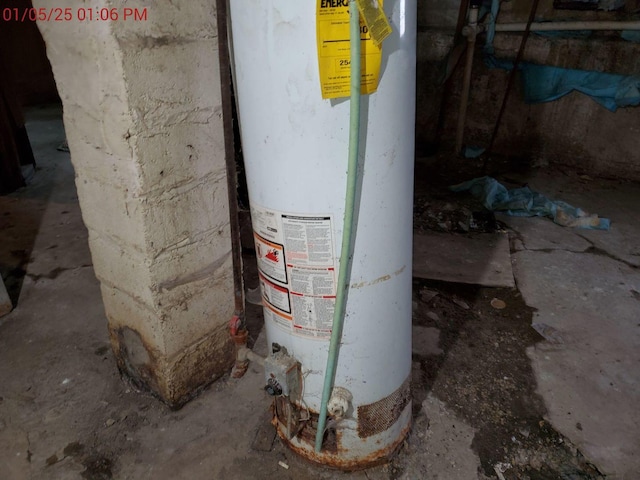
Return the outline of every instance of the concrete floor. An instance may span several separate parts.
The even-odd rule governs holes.
[[[538,390],[548,407],[548,419],[556,429],[566,436],[610,478],[632,479],[640,477],[640,458],[637,454],[640,444],[640,308],[640,190],[637,184],[615,182],[576,177],[570,183],[549,175],[540,175],[529,181],[531,188],[613,220],[611,231],[565,229],[545,219],[501,218],[519,235],[513,256],[516,281],[526,303],[536,309],[533,321],[549,327],[551,341],[543,342],[528,350],[536,375]]]
[[[242,380],[223,378],[179,411],[171,411],[149,396],[137,392],[119,378],[109,345],[98,283],[94,276],[75,190],[74,175],[68,155],[54,149],[64,139],[58,111],[49,108],[30,112],[28,126],[39,167],[28,187],[0,199],[0,270],[12,295],[20,294],[15,310],[0,320],[0,479],[241,479],[272,478],[437,479],[456,480],[500,478],[485,466],[483,447],[476,440],[480,431],[471,412],[460,410],[455,398],[445,396],[439,385],[455,377],[455,370],[447,369],[464,337],[460,334],[445,353],[429,389],[421,393],[412,433],[399,457],[389,465],[354,473],[340,473],[306,464],[276,441],[265,417],[269,401],[262,389],[262,373],[253,365]],[[557,441],[581,452],[608,479],[640,479],[640,375],[640,213],[640,187],[634,184],[553,173],[526,178],[532,188],[612,219],[611,232],[564,229],[545,219],[500,218],[511,227],[513,267],[517,286],[547,339],[528,344],[525,358],[535,375],[530,385],[544,400],[544,419],[558,432]],[[422,328],[414,339],[414,352],[429,343],[432,356],[443,352],[428,334],[438,330]],[[507,479],[512,478],[507,461],[494,466]],[[257,348],[264,348],[264,339],[256,330]],[[261,312],[248,310],[256,319]]]

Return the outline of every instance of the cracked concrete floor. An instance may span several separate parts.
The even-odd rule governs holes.
[[[276,478],[434,479],[455,480],[498,478],[495,468],[508,480],[517,478],[506,464],[488,455],[486,424],[493,423],[492,409],[501,410],[519,392],[532,397],[534,415],[502,426],[508,442],[524,443],[537,426],[552,427],[548,452],[570,444],[569,450],[578,450],[609,479],[638,479],[640,464],[634,453],[640,446],[638,395],[640,348],[640,251],[638,246],[640,187],[629,183],[582,178],[570,173],[539,174],[526,179],[534,189],[612,219],[611,232],[566,230],[544,219],[501,218],[512,228],[512,254],[516,281],[525,303],[534,309],[532,320],[550,340],[532,340],[525,308],[496,316],[487,305],[492,296],[501,295],[518,305],[519,292],[490,290],[452,304],[443,285],[439,297],[442,304],[454,305],[440,311],[441,329],[425,323],[414,326],[414,353],[434,367],[424,389],[414,392],[414,429],[400,454],[391,464],[362,472],[342,473],[308,465],[283,447],[264,418],[269,401],[262,390],[262,375],[254,365],[242,380],[221,379],[180,411],[170,411],[150,396],[135,392],[119,378],[109,347],[99,288],[93,273],[68,156],[54,149],[64,138],[57,108],[32,111],[27,125],[40,167],[27,188],[0,199],[0,271],[14,299],[19,294],[17,309],[0,321],[0,479],[237,479]],[[511,383],[507,351],[513,352],[528,384]],[[473,412],[459,397],[470,392],[489,398]],[[429,322],[435,314],[435,300],[417,304]],[[497,377],[474,377],[474,371],[493,370]],[[254,325],[260,322],[260,311],[248,310]],[[264,340],[256,328],[257,348],[264,348]],[[556,473],[529,478],[560,479]],[[493,453],[507,449],[498,441]],[[497,422],[513,418],[497,415]]]
[[[545,219],[500,218],[517,233],[512,256],[516,281],[526,303],[536,309],[532,322],[550,327],[551,340],[532,346],[528,352],[533,363],[539,390],[548,408],[548,418],[555,428],[574,442],[609,478],[631,479],[640,477],[640,459],[636,453],[640,447],[640,347],[640,213],[640,190],[636,184],[593,179],[587,177],[540,174],[528,180],[531,188],[561,199],[612,220],[612,231],[573,230],[560,227]]]

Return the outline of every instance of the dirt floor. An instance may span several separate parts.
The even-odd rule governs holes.
[[[414,353],[414,373],[413,377],[414,413],[418,419],[428,422],[428,418],[419,417],[422,404],[428,394],[435,396],[476,431],[471,446],[479,457],[482,474],[494,479],[496,465],[510,466],[503,472],[504,479],[603,479],[595,466],[589,464],[575,446],[560,434],[544,419],[546,411],[543,400],[536,392],[536,382],[526,350],[529,346],[544,339],[531,327],[532,312],[517,290],[479,287],[415,281],[414,286],[415,307],[414,326],[439,329],[440,335],[439,347],[443,352],[436,355],[422,355]],[[417,448],[429,448],[422,442]]]
[[[430,419],[420,413],[427,396],[435,397],[476,431],[470,446],[479,458],[479,477],[530,480],[549,479],[598,479],[604,477],[566,437],[556,431],[545,418],[546,412],[544,401],[536,391],[537,383],[526,348],[545,340],[532,326],[533,309],[526,305],[518,289],[493,288],[416,279],[413,287],[414,363],[413,380],[414,418],[428,426]],[[414,228],[417,232],[447,232],[453,235],[480,235],[508,228],[471,196],[453,193],[446,187],[482,175],[482,164],[478,161],[460,165],[459,161],[452,165],[448,158],[430,158],[417,164]],[[422,329],[435,329],[439,332],[438,351],[421,354],[416,345]],[[423,438],[413,435],[407,448],[394,463],[401,473],[403,460],[410,464],[411,452],[430,448]],[[499,177],[499,169],[508,170],[509,165],[502,159],[490,166]]]
[[[633,479],[638,472],[634,458],[640,442],[637,426],[637,303],[640,284],[634,251],[617,252],[610,246],[624,246],[636,231],[622,223],[608,236],[568,233],[544,219],[521,225],[487,213],[471,196],[450,193],[446,186],[482,174],[481,164],[434,158],[417,162],[415,223],[417,232],[447,232],[453,235],[481,235],[488,231],[509,230],[517,288],[494,288],[415,279],[413,286],[413,429],[396,457],[387,465],[359,472],[337,472],[308,464],[282,446],[269,422],[269,398],[262,389],[262,371],[253,364],[243,379],[222,378],[179,411],[171,411],[154,398],[136,390],[119,377],[109,343],[98,283],[94,277],[80,214],[68,154],[54,149],[64,137],[58,117],[48,109],[32,114],[28,123],[39,165],[27,188],[0,199],[0,271],[18,307],[0,322],[0,479],[293,479],[357,479],[524,480]],[[576,266],[597,261],[603,276],[612,263],[617,276],[580,289],[593,297],[601,290],[620,284],[619,297],[603,297],[598,304],[633,302],[626,312],[616,310],[616,318],[627,322],[623,328],[601,315],[590,336],[574,324],[553,323],[547,309],[560,305],[566,319],[579,308],[560,300],[538,301],[530,280],[535,266],[557,261],[575,256]],[[551,192],[596,205],[605,193],[623,199],[640,189],[626,182],[583,178],[585,172],[547,171],[544,184]],[[602,369],[619,365],[610,383],[592,373],[590,355],[601,347],[592,338],[603,338],[619,329],[620,334],[603,347],[615,358],[598,357]],[[260,308],[249,305],[247,312],[253,343],[259,354],[266,349]],[[525,183],[528,175],[502,160],[490,166],[498,179]],[[589,395],[576,395],[577,388],[554,371],[556,367],[587,388]],[[250,246],[245,251],[248,286],[255,286]],[[542,280],[551,293],[579,283],[554,283],[551,276]],[[540,255],[529,265],[529,255]],[[620,338],[632,338],[627,346]]]

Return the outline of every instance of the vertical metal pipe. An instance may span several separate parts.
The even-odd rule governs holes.
[[[228,15],[227,0],[216,0],[218,39],[218,52],[220,68],[220,83],[223,118],[224,140],[230,226],[232,253],[235,309],[235,314],[240,320],[239,328],[244,330],[244,302],[243,275],[237,195],[237,172],[235,160],[235,149],[233,129],[233,118],[231,98],[231,74],[227,24]]]
[[[473,6],[469,11],[469,22],[466,30],[466,34],[468,41],[466,55],[466,59],[461,97],[457,127],[455,149],[458,154],[462,153],[464,134],[469,96],[476,38],[477,33],[478,7]]]
[[[507,103],[514,83],[518,67],[523,58],[527,42],[540,0],[533,0],[528,20],[514,64],[509,76],[507,86],[499,112],[486,153],[491,153],[493,149],[506,108]],[[483,171],[486,172],[488,165],[488,154],[483,162]]]

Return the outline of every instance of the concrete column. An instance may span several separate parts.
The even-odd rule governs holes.
[[[208,0],[154,1],[59,0],[54,7],[71,10],[72,20],[39,22],[64,108],[65,124],[84,222],[87,226],[95,271],[101,285],[112,344],[121,372],[130,377],[137,386],[151,390],[172,407],[179,407],[201,388],[223,374],[232,364],[233,351],[226,326],[234,311],[231,245],[223,131],[215,2]],[[33,0],[34,8],[52,8],[47,0]],[[111,11],[112,21],[96,20],[107,10]],[[125,7],[140,14],[124,19]]]

